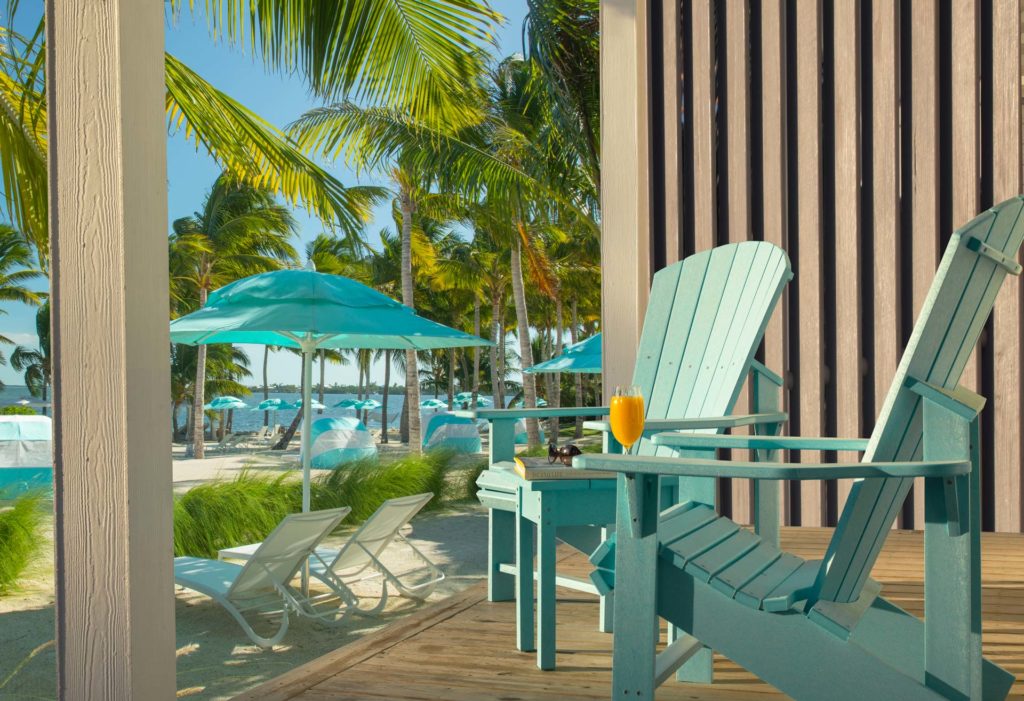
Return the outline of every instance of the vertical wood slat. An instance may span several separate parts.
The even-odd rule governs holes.
[[[955,175],[952,180],[952,221],[955,228],[977,216],[980,207],[979,118],[979,15],[978,0],[953,0],[951,7],[951,51],[954,57],[951,63],[951,105],[952,171]],[[977,348],[966,365],[961,381],[962,385],[974,391],[980,390],[979,355]]]
[[[661,120],[664,152],[664,182],[656,185],[664,190],[664,231],[651,232],[656,236],[664,238],[665,266],[679,261],[682,247],[681,220],[681,189],[682,185],[681,122],[679,114],[681,99],[681,54],[678,34],[680,30],[680,0],[660,0],[661,12],[661,36],[654,39],[660,49],[660,59],[662,66],[662,113],[656,117]]]
[[[728,159],[727,164],[728,204],[728,240],[733,243],[749,240],[751,233],[751,210],[750,129],[748,69],[749,60],[748,43],[749,21],[746,0],[737,0],[726,5],[724,34],[726,54],[726,120]],[[732,501],[731,517],[737,522],[747,524],[752,523],[752,486],[750,480],[735,479],[730,481]],[[735,413],[747,413],[750,407],[748,382],[737,398]],[[749,459],[749,451],[734,451],[734,458],[744,460]],[[749,433],[748,428],[732,431],[739,435]]]
[[[919,1],[862,0],[863,13],[857,14],[854,3],[833,3],[834,26],[824,29],[822,3],[762,2],[757,23],[743,25],[744,41],[733,33],[736,3],[686,2],[688,35],[686,89],[694,92],[683,117],[695,143],[686,163],[693,166],[693,190],[682,205],[694,213],[696,251],[737,236],[733,226],[719,236],[714,227],[744,217],[760,217],[750,228],[790,251],[794,263],[797,306],[781,305],[765,334],[765,360],[771,368],[794,374],[792,427],[804,434],[821,433],[833,411],[838,434],[869,433],[874,426],[863,407],[880,412],[903,350],[904,332],[911,327],[931,283],[947,230],[969,221],[981,207],[1021,191],[1019,15],[1021,0],[985,5],[979,0]],[[1018,279],[1010,279],[997,301],[989,346],[975,354],[991,372],[989,413],[995,444],[982,446],[994,463],[995,513],[985,517],[1000,530],[1024,529],[1024,487],[1021,483],[1021,401],[1024,292]],[[760,80],[760,103],[746,106],[760,121],[760,149],[749,154],[751,172],[741,169],[735,144],[750,144],[752,136],[737,136],[736,105],[735,52],[760,47],[759,55],[745,58]],[[802,485],[803,523],[810,525],[841,504],[823,505],[829,494]],[[835,127],[835,169],[822,173],[823,116]],[[837,366],[826,376],[824,324],[835,313]],[[819,74],[824,36],[834,34],[832,83],[823,89]],[[836,309],[823,310],[823,275],[835,274]],[[870,382],[857,384],[856,345],[867,358]],[[981,387],[981,365],[973,360],[963,378],[965,386]],[[834,244],[837,265],[822,271],[822,253]],[[858,60],[851,53],[867,38],[872,56]],[[922,526],[919,501],[904,525]],[[863,339],[849,341],[859,313]],[[795,31],[801,42],[786,49],[786,33]],[[759,185],[753,201],[738,191]],[[740,520],[742,493],[732,493]],[[834,186],[835,207],[823,196]],[[861,409],[855,409],[857,387],[862,388]],[[835,95],[835,102],[820,103],[827,93]],[[869,256],[843,266],[861,252]],[[835,240],[822,238],[835,227]],[[856,161],[858,137],[863,160]],[[790,353],[799,365],[788,367]]]
[[[937,0],[914,0],[911,4],[911,54],[913,82],[910,87],[912,108],[911,119],[912,162],[906,165],[911,168],[912,237],[911,241],[912,263],[912,296],[913,314],[915,321],[921,310],[937,269],[939,250],[939,202],[940,192],[939,169],[939,102],[937,93],[939,73],[939,9]],[[917,478],[913,488],[913,527],[922,529],[924,520],[924,479]]]
[[[835,314],[836,342],[836,363],[834,378],[838,400],[836,410],[838,436],[862,436],[862,347],[861,319],[862,307],[860,245],[860,189],[861,175],[859,118],[861,106],[859,54],[860,30],[859,3],[842,1],[834,6],[834,47],[835,201],[835,287],[837,291]],[[851,486],[851,480],[839,480],[837,484],[837,513],[841,513]],[[857,461],[857,453],[839,454],[839,460]]]
[[[49,151],[49,225],[52,259],[55,487],[57,693],[61,699],[171,699],[175,692],[171,490],[167,354],[169,345],[167,239],[162,227],[167,215],[163,9],[157,4],[115,0],[79,3],[46,2],[46,55]]]
[[[752,156],[762,158],[763,212],[762,228],[765,240],[786,249],[787,245],[788,217],[787,170],[786,58],[785,13],[784,0],[765,0],[762,4],[761,27],[761,48],[762,104],[751,107],[761,109],[763,134],[762,153]],[[786,379],[789,375],[787,347],[788,333],[788,285],[765,331],[765,364]],[[781,514],[789,514],[789,489],[783,488],[780,495]],[[788,391],[784,388],[781,406],[788,411]]]
[[[872,372],[874,414],[879,414],[896,372],[902,349],[901,331],[902,327],[899,278],[901,265],[900,163],[899,4],[888,0],[872,0],[872,142],[870,146],[872,157],[872,179],[871,188],[873,227],[872,243],[873,257],[873,301],[872,319],[874,339]]]
[[[715,123],[716,100],[714,86],[715,61],[714,54],[714,31],[711,2],[697,0],[692,4],[693,90],[693,160],[694,180],[693,187],[694,239],[696,252],[714,247],[716,240],[717,216],[715,189],[716,176]]]
[[[795,280],[799,301],[799,374],[796,384],[800,397],[800,434],[814,436],[824,435],[824,328],[822,314],[822,240],[821,77],[822,39],[821,34],[822,12],[820,0],[809,0],[796,5],[797,48],[797,106],[798,142],[795,146],[798,165],[799,210],[796,214],[799,241]],[[817,481],[805,481],[800,485],[801,507],[801,526],[822,526],[825,522],[824,484]],[[802,453],[802,461],[820,462],[822,455],[815,451]]]
[[[603,389],[606,401],[614,387],[631,381],[650,284],[650,253],[651,245],[648,123],[649,119],[648,51],[647,40],[648,28],[647,5],[626,0],[601,0],[601,95],[616,94],[619,99],[601,101],[601,149],[603,162],[601,195],[602,223],[602,328],[615,332],[603,334]]]
[[[1022,288],[1020,277],[1008,275],[997,298],[993,314],[994,370],[995,374],[994,391],[989,411],[994,412],[995,504],[995,528],[1001,531],[1018,532],[1022,530],[1021,440],[1022,336]],[[1001,0],[993,4],[992,66],[991,70],[993,89],[992,109],[993,157],[992,169],[993,199],[997,203],[1021,191],[1021,121],[1020,103],[1021,79],[1019,26],[1021,7],[1020,0]]]

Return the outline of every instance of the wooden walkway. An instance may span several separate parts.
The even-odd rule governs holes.
[[[559,589],[557,670],[544,673],[535,667],[535,655],[515,650],[514,605],[510,602],[488,603],[484,586],[478,585],[267,683],[238,698],[255,700],[422,700],[477,701],[484,698],[510,701],[607,699],[609,695],[611,636],[596,631],[597,598]],[[1018,676],[1011,698],[1024,698],[1024,535],[985,534],[983,538],[984,564],[984,653]],[[898,531],[890,537],[873,575],[884,583],[884,594],[912,613],[922,616],[922,534]],[[716,683],[710,686],[694,686],[668,682],[657,691],[659,700],[708,699],[715,701],[763,701],[784,696],[724,658],[716,658]],[[802,557],[820,557],[830,535],[830,529],[783,529],[783,546]],[[559,567],[569,573],[582,574],[588,564],[579,553],[566,554]]]

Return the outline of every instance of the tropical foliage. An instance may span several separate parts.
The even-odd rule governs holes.
[[[301,504],[301,484],[286,474],[243,473],[233,480],[215,481],[194,488],[174,501],[174,554],[215,558],[219,549],[260,541],[289,513],[297,511]],[[432,451],[422,456],[408,456],[388,463],[374,458],[347,464],[344,470],[336,470],[324,477],[315,477],[311,483],[312,509],[323,509],[348,506],[353,510],[344,522],[348,525],[365,520],[387,499],[431,491],[436,496],[426,505],[428,510],[475,497],[475,479],[483,465],[453,462],[453,454],[442,451]]]
[[[8,593],[39,550],[44,541],[43,527],[45,514],[43,500],[39,494],[27,494],[17,499],[12,506],[0,507],[0,595]]]

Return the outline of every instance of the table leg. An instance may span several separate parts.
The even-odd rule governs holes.
[[[528,652],[535,650],[534,628],[534,525],[530,520],[521,516],[516,517],[516,557],[517,569],[515,577],[516,603],[517,646],[520,651]]]
[[[614,589],[607,594],[600,596],[599,611],[599,631],[606,633],[613,633]],[[614,526],[606,526],[602,528],[602,541],[607,540],[610,535],[614,533]]]
[[[489,539],[488,562],[489,569],[488,586],[488,600],[493,602],[511,600],[515,597],[514,576],[500,571],[500,565],[514,562],[515,534],[515,513],[496,509],[489,509]]]
[[[547,670],[555,668],[556,626],[555,607],[555,598],[556,529],[554,519],[554,500],[549,494],[541,498],[540,520],[538,527],[538,630],[537,664],[539,668]]]

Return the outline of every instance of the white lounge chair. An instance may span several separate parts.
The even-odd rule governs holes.
[[[378,603],[370,609],[356,608],[359,613],[373,614],[382,610],[386,604],[388,595],[387,583],[391,583],[401,595],[424,600],[445,577],[438,567],[401,535],[400,531],[433,497],[432,492],[416,495],[392,499],[383,503],[338,550],[319,546],[310,565],[310,573],[334,590],[345,591],[352,600],[358,602],[358,596],[350,590],[350,585],[375,577],[381,577],[381,591]],[[422,567],[396,575],[380,561],[380,555],[394,541],[409,547]],[[254,556],[262,544],[253,544],[219,551],[219,558],[246,560]],[[409,581],[409,575],[420,575],[419,581]],[[367,570],[373,570],[372,574],[366,575]]]
[[[208,595],[226,609],[238,622],[249,638],[260,647],[270,648],[282,640],[289,626],[289,611],[332,625],[339,620],[318,612],[315,605],[317,601],[303,594],[290,584],[303,565],[313,554],[320,541],[335,528],[352,509],[344,507],[287,516],[251,554],[244,565],[195,557],[179,557],[174,559],[174,575],[176,585]],[[267,613],[282,612],[278,631],[272,637],[264,637],[257,634],[243,614],[253,611]],[[333,591],[347,607],[356,605],[344,588]]]

